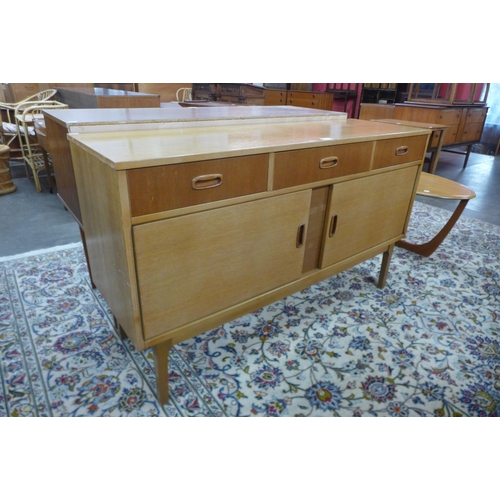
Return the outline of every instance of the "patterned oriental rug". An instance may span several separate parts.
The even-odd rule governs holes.
[[[428,259],[396,247],[385,290],[375,286],[381,260],[380,256],[273,304],[174,347],[171,352],[169,381],[172,401],[162,408],[156,398],[152,351],[137,352],[129,341],[122,341],[114,328],[111,313],[99,293],[91,288],[81,244],[23,257],[6,258],[0,261],[0,416],[441,416],[500,416],[500,227],[462,217],[438,250]],[[407,237],[414,242],[426,242],[443,226],[450,213],[416,201]]]

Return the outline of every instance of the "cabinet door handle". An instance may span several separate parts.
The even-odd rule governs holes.
[[[329,230],[329,237],[331,237],[335,234],[337,225],[337,221],[338,217],[337,215],[333,215],[331,219]]]
[[[213,188],[217,187],[221,185],[223,181],[223,174],[208,174],[206,175],[201,175],[196,177],[192,179],[192,184],[191,182],[192,189],[199,190]]]
[[[335,167],[338,163],[338,157],[334,156],[335,157],[329,157],[321,159],[319,163],[319,168],[321,169],[325,169]]]
[[[305,228],[305,224],[302,224],[298,227],[296,241],[296,246],[297,248],[301,248],[302,247],[304,242]]]
[[[409,148],[407,147],[409,146],[402,146],[397,148],[395,153],[397,157],[398,156],[402,156],[408,153]]]

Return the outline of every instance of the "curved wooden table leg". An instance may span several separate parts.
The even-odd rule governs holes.
[[[413,244],[403,240],[398,241],[396,244],[397,246],[411,251],[428,258],[438,247],[454,226],[465,208],[469,200],[467,199],[462,199],[459,204],[446,224],[434,238],[425,244]]]

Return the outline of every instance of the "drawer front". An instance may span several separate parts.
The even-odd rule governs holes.
[[[288,106],[289,105],[303,107],[313,108],[317,108],[319,107],[319,103],[318,99],[310,98],[291,98],[289,97],[287,101]]]
[[[431,136],[429,147],[435,148],[438,144],[441,131],[434,131]],[[443,139],[444,141],[444,137],[443,135]]]
[[[266,89],[264,92],[264,105],[287,105],[287,91],[274,90]]]
[[[483,122],[474,122],[472,123],[468,123],[466,124],[462,133],[461,142],[479,141],[481,138],[483,127]]]
[[[462,115],[462,110],[460,109],[454,110],[456,109],[450,109],[448,110],[442,110],[440,111],[437,123],[440,124],[449,124],[451,125],[459,123]]]
[[[277,95],[270,95],[269,97],[267,94],[264,100],[265,105],[285,105],[287,104],[286,95],[285,97]]]
[[[246,195],[261,192],[267,190],[268,168],[268,154],[214,160],[129,170],[127,174],[132,217],[144,215]]]
[[[316,148],[278,153],[275,156],[275,165],[273,189],[280,189],[297,185],[301,185],[357,173],[369,170],[369,160],[372,152],[373,142],[365,142],[342,145]]]
[[[288,91],[288,98],[303,99],[314,99],[318,97],[318,94],[313,92],[306,92]]]
[[[467,114],[466,123],[473,123],[480,122],[480,123],[484,122],[487,113],[487,109],[485,108],[480,108],[478,109],[469,109]]]
[[[459,125],[458,124],[450,126],[447,130],[446,128],[445,133],[444,131],[443,145],[447,145],[456,143],[457,142],[457,137]]]
[[[425,151],[427,136],[415,136],[409,137],[383,140],[376,141],[375,150],[373,165],[373,169],[376,169],[409,162],[422,160]]]

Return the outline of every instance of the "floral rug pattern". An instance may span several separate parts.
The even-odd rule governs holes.
[[[375,287],[381,260],[380,256],[264,308],[173,347],[170,354],[170,403],[162,408],[155,396],[154,362],[151,351],[137,352],[128,340],[122,342],[113,325],[112,316],[100,294],[90,286],[82,246],[0,262],[0,416],[415,416],[500,416],[500,227],[462,217],[438,250],[428,259],[396,247],[384,290]],[[449,212],[415,202],[407,238],[421,243],[432,237],[449,217]]]

